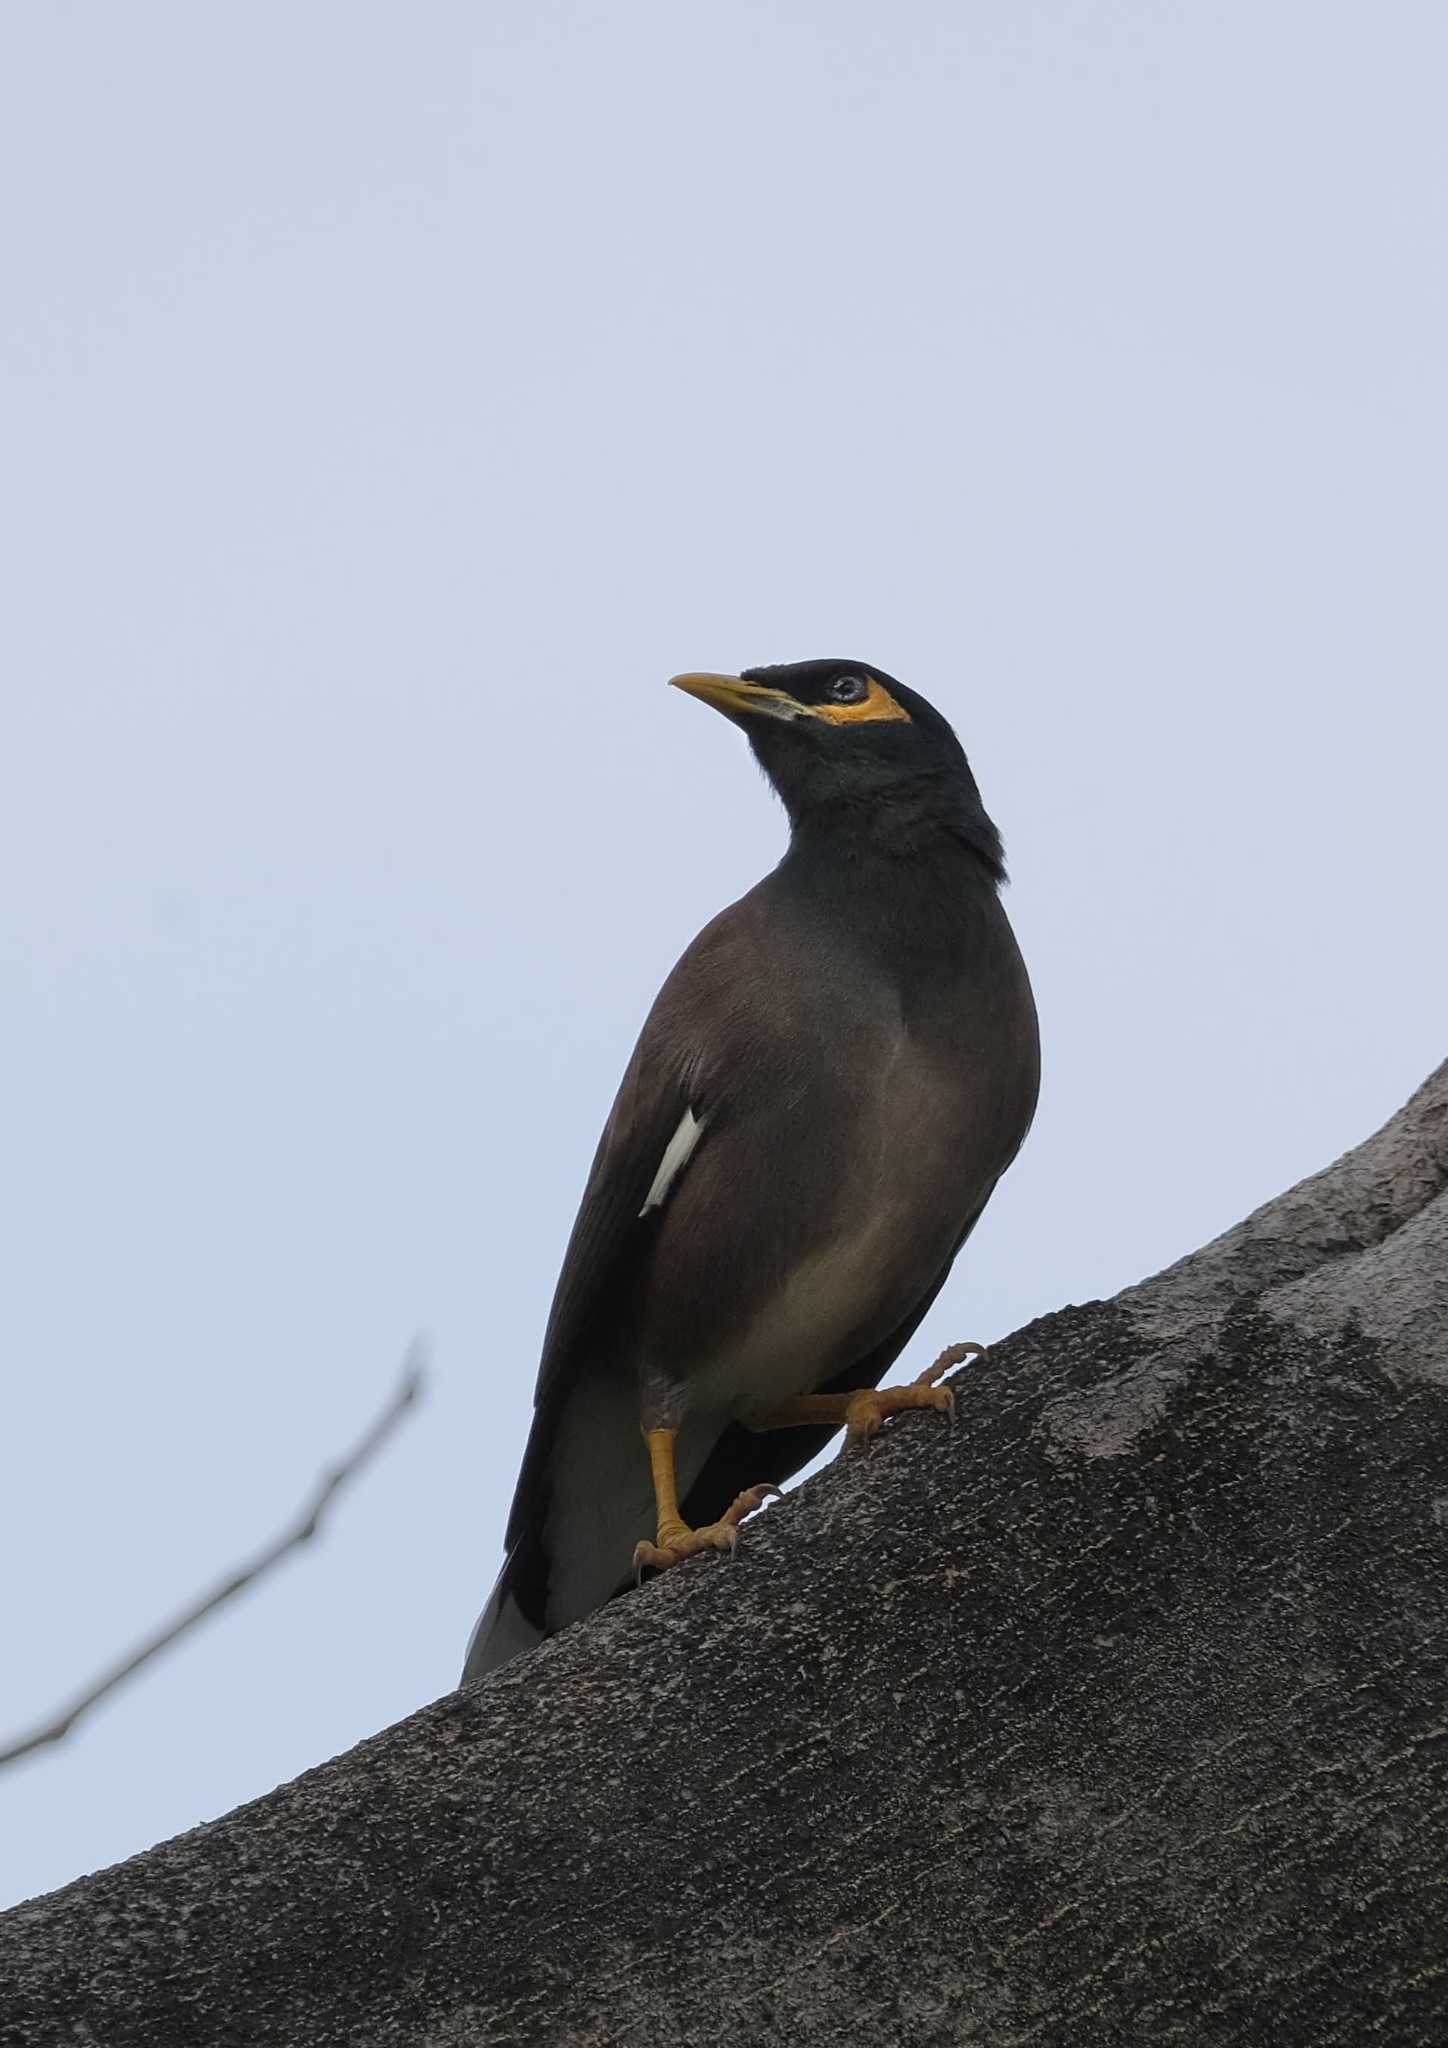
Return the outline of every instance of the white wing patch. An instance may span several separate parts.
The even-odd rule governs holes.
[[[692,1155],[704,1130],[704,1119],[697,1118],[689,1106],[666,1147],[659,1166],[639,1214],[640,1219],[663,1205],[675,1181]]]

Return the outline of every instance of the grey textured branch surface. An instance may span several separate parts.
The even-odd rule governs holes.
[[[466,1695],[454,1694],[248,1808],[0,1920],[0,2040],[157,2048],[342,2044],[827,2042],[1077,2048],[1103,2043],[1441,2044],[1448,2022],[1448,1065],[1375,1138],[1192,1257],[1113,1301],[1065,1309],[1022,1330],[958,1380],[961,1428],[907,1416],[762,1517],[733,1567],[702,1559],[627,1597]]]
[[[407,1354],[399,1383],[381,1413],[347,1456],[324,1473],[296,1518],[248,1562],[240,1566],[131,1650],[37,1727],[0,1748],[0,1769],[37,1749],[62,1741],[85,1715],[150,1662],[243,1591],[253,1586],[294,1550],[314,1537],[336,1494],[374,1457],[419,1395],[423,1384],[424,1346],[416,1339]]]

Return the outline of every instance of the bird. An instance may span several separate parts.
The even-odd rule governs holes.
[[[738,726],[788,815],[789,845],[775,869],[703,928],[668,976],[645,1022],[599,1142],[560,1272],[542,1346],[532,1420],[507,1526],[504,1565],[468,1643],[462,1681],[471,1684],[653,1573],[705,1551],[733,1554],[743,1522],[842,1427],[860,1444],[896,1411],[950,1407],[951,1390],[931,1380],[878,1390],[924,1316],[1033,1122],[1039,1083],[1039,1028],[1029,977],[999,895],[1006,878],[1002,842],[953,727],[922,695],[863,661],[818,659],[721,673],[680,673],[671,684]]]

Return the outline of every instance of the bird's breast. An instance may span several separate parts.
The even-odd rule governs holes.
[[[649,1367],[687,1383],[689,1408],[748,1422],[792,1395],[812,1390],[884,1342],[934,1284],[997,1169],[982,1136],[969,1087],[901,1027],[873,1038],[871,1059],[830,1067],[769,1111],[705,1134],[664,1224],[650,1288]]]

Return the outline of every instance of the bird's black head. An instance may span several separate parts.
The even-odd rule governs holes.
[[[793,827],[833,821],[850,829],[946,827],[971,846],[997,880],[1004,879],[1001,841],[982,805],[967,759],[949,722],[921,696],[870,664],[840,658],[746,669],[738,676],[690,673],[672,678],[675,685],[720,710],[745,731],[756,757],[787,808]]]

